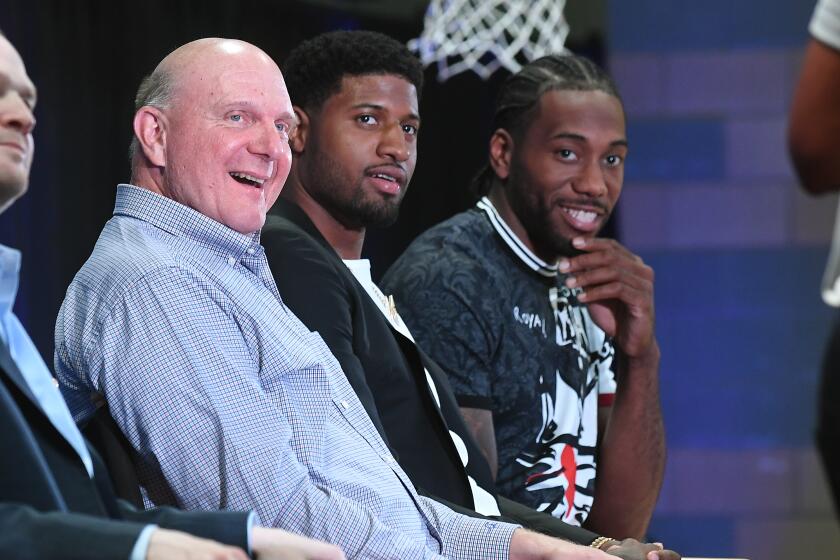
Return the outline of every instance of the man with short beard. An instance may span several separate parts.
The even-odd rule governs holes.
[[[654,334],[653,270],[616,241],[597,237],[619,197],[627,148],[624,111],[614,84],[600,68],[581,57],[552,55],[532,62],[506,80],[497,102],[487,167],[476,181],[481,198],[475,207],[434,227],[416,239],[383,278],[382,289],[393,294],[398,308],[418,342],[448,374],[466,421],[490,463],[500,494],[603,534],[641,538],[649,522],[662,481],[665,450],[658,391],[659,351]]]
[[[372,281],[369,262],[361,256],[367,228],[389,226],[395,219],[415,167],[420,120],[417,107],[422,90],[422,70],[418,60],[402,44],[382,34],[360,31],[323,33],[297,46],[282,66],[300,124],[290,142],[293,158],[289,179],[262,232],[261,239],[283,300],[308,327],[323,336],[380,433],[412,480],[425,494],[486,516],[511,518],[527,527],[581,544],[593,544],[624,558],[641,558],[650,553],[666,560],[678,555],[631,539],[619,544],[497,495],[488,464],[464,423],[445,374],[416,344],[394,308]]]

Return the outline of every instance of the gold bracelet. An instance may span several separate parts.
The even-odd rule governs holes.
[[[614,540],[608,537],[603,536],[599,536],[594,540],[592,542],[589,546],[593,548],[600,549],[605,544]]]

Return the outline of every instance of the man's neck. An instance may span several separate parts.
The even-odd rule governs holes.
[[[487,195],[501,217],[513,232],[525,246],[546,263],[551,264],[555,263],[559,260],[560,256],[535,244],[517,215],[512,208],[504,191],[502,186],[496,182],[491,188]]]
[[[306,190],[297,180],[291,177],[280,195],[285,199],[296,204],[304,211],[315,226],[342,259],[360,259],[366,231],[364,227],[356,228],[348,227],[337,219],[325,208],[312,198]]]

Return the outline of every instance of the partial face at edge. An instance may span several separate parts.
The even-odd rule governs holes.
[[[247,234],[257,231],[263,226],[267,212],[277,199],[288,174],[291,163],[288,134],[296,122],[281,71],[269,57],[251,45],[231,41],[222,51],[197,59],[178,80],[172,107],[164,112],[168,121],[165,151],[164,187],[168,196],[241,233]]]
[[[35,87],[27,75],[22,59],[8,40],[0,36],[0,212],[26,191],[34,150],[32,131],[36,122],[33,113],[36,97]]]
[[[326,100],[317,114],[310,116],[310,125],[305,147],[296,167],[302,187],[337,220],[347,227],[385,227],[394,223],[415,167],[417,155],[417,137],[420,123],[416,87],[404,78],[396,75],[364,75],[343,77],[340,91]]]
[[[556,256],[573,254],[571,240],[576,237],[595,237],[607,221],[621,193],[627,147],[624,114],[619,99],[602,91],[547,91],[540,99],[538,109],[530,125],[516,142],[511,155],[510,173],[505,185],[505,192],[511,206],[531,239],[542,253]]]

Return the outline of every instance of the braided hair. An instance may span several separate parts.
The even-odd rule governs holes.
[[[497,99],[491,130],[505,129],[517,140],[530,125],[542,94],[551,91],[601,91],[621,100],[616,85],[606,72],[584,56],[553,54],[536,59],[505,80]],[[484,196],[490,189],[496,175],[488,162],[473,179],[472,189],[477,196]]]

